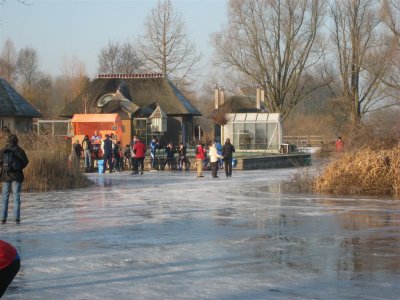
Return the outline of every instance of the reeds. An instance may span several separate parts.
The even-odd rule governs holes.
[[[375,150],[368,148],[355,152],[346,152],[334,159],[332,161],[316,179],[314,185],[314,191],[320,193],[344,194],[389,195],[400,196],[400,146],[388,149]]]
[[[78,168],[74,168],[69,162],[69,157],[71,150],[71,144],[70,140],[59,137],[49,136],[40,136],[32,133],[30,134],[18,134],[19,144],[25,151],[29,160],[29,164],[24,170],[25,181],[22,186],[25,191],[45,191],[52,190],[73,189],[86,187],[92,185],[89,180]],[[5,141],[6,137],[0,133],[0,144],[1,148],[6,145]]]

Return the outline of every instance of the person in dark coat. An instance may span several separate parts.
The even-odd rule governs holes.
[[[164,170],[167,165],[168,165],[168,168],[170,172],[175,164],[175,157],[174,155],[176,151],[171,141],[167,146],[165,150],[166,156],[166,158],[164,162]]]
[[[6,223],[8,215],[8,204],[10,192],[12,188],[14,199],[14,219],[17,224],[21,223],[20,222],[20,207],[21,203],[20,196],[22,185],[24,178],[23,169],[28,165],[29,161],[24,150],[18,146],[18,139],[16,135],[10,134],[7,139],[6,147],[0,150],[0,180],[2,183],[2,208],[1,223],[4,224]],[[10,169],[6,170],[4,163],[5,155],[9,152],[13,152],[13,157],[15,161],[17,159],[18,169]]]
[[[4,293],[9,285],[12,281],[18,272],[20,268],[20,259],[17,250],[10,244],[0,239],[0,299]]]
[[[84,162],[85,170],[87,173],[90,169],[92,164],[91,157],[92,145],[87,134],[85,136],[82,142],[82,149],[84,156]]]
[[[235,150],[234,146],[230,143],[230,139],[228,137],[223,147],[222,148],[222,155],[224,158],[224,166],[226,177],[231,177],[232,175],[232,164],[233,154],[235,151]]]
[[[111,174],[113,167],[112,160],[113,154],[113,150],[112,141],[109,134],[106,134],[102,144],[103,157],[104,161],[104,165],[105,169],[107,168]]]
[[[186,157],[187,153],[186,148],[183,144],[184,143],[180,143],[178,151],[178,169],[181,171],[185,169],[186,171],[186,163],[187,161]]]

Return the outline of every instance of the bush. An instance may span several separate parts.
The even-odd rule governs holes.
[[[69,163],[69,157],[71,150],[71,144],[70,140],[59,137],[47,136],[41,136],[32,133],[28,134],[18,134],[19,144],[25,151],[29,160],[29,164],[24,170],[25,180],[22,186],[25,191],[41,191],[67,189],[71,189],[87,187],[91,185],[90,180],[77,168],[73,168]],[[2,149],[6,144],[6,137],[0,133],[0,143]]]
[[[283,192],[302,193],[312,193],[313,191],[313,187],[316,177],[316,173],[311,171],[310,168],[303,168],[302,172],[294,174],[289,180],[283,182],[282,186]]]

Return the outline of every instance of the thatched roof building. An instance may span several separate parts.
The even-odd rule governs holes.
[[[159,133],[163,138],[176,144],[180,142],[191,142],[193,135],[193,116],[202,116],[199,111],[176,87],[173,83],[161,74],[107,74],[103,75],[99,75],[96,79],[89,83],[83,93],[66,106],[59,116],[70,117],[77,113],[118,113],[123,121],[126,136],[139,135],[143,140],[154,134],[148,130],[148,124],[152,121],[148,119],[158,107],[163,111],[168,118],[167,132]]]
[[[159,74],[122,74],[120,75],[99,75],[98,78],[91,82],[84,92],[71,103],[66,106],[60,115],[66,117],[72,117],[73,113],[84,113],[84,97],[89,97],[89,101],[87,111],[93,113],[97,112],[102,112],[104,104],[111,100],[127,100],[134,104],[133,110],[147,106],[154,102],[158,103],[163,111],[169,116],[202,116],[196,107],[192,105],[188,99],[177,89],[171,81]],[[108,95],[110,99],[105,99]]]
[[[32,118],[41,118],[43,115],[26,100],[9,84],[5,80],[0,78],[0,127],[2,128],[6,126],[12,131],[19,132],[27,132],[32,130]]]

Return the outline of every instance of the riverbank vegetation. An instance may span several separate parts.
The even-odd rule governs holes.
[[[308,168],[300,172],[287,181],[284,185],[286,191],[299,192],[335,194],[384,195],[400,196],[400,146],[398,134],[390,130],[377,131],[374,123],[374,127],[368,126],[364,126],[349,130],[349,134],[344,137],[345,143],[345,147],[343,152],[335,152],[333,143],[324,147],[320,150],[324,154],[316,153],[316,159],[323,160],[322,164],[317,168]]]
[[[22,186],[24,191],[43,191],[54,190],[73,189],[87,187],[91,185],[90,180],[76,168],[72,167],[69,162],[69,157],[71,150],[71,141],[60,137],[46,136],[41,136],[31,133],[29,134],[18,134],[19,144],[25,151],[29,160],[29,164],[24,170],[25,181]],[[5,135],[0,134],[0,146],[3,147],[7,144]]]

